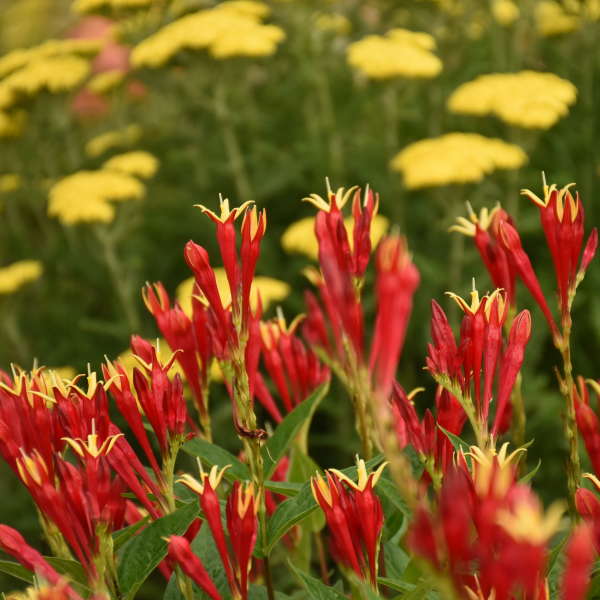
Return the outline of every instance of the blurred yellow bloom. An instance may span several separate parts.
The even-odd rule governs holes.
[[[134,48],[131,57],[132,64],[136,67],[149,67],[154,68],[162,66],[182,49],[192,49],[196,50],[207,49],[214,58],[222,59],[237,56],[266,56],[275,53],[278,43],[284,39],[285,35],[282,29],[273,25],[265,25],[260,22],[260,18],[256,11],[249,10],[247,6],[261,3],[232,2],[219,4],[214,8],[200,11],[185,16],[167,25],[144,40]]]
[[[21,178],[18,174],[11,174],[6,174],[0,175],[0,193],[6,193],[14,191],[20,188],[22,183]]]
[[[515,22],[520,16],[520,10],[513,0],[494,0],[492,7],[492,13],[495,20],[502,26],[509,26]]]
[[[13,72],[0,81],[0,108],[6,108],[12,105],[22,96],[32,96],[44,90],[54,93],[58,93],[68,91],[78,86],[89,73],[89,64],[86,59],[72,55],[60,55],[41,58],[31,61],[21,68]]]
[[[341,14],[327,13],[318,13],[315,18],[315,26],[318,30],[343,35],[350,33],[352,25],[349,19],[345,16]]]
[[[551,0],[540,0],[535,6],[535,21],[538,32],[543,36],[551,36],[569,33],[578,29],[580,25],[580,19],[576,16],[566,12],[561,3]]]
[[[392,159],[391,166],[393,170],[402,172],[406,186],[411,189],[432,186],[441,186],[449,184],[462,184],[480,181],[486,175],[498,169],[517,169],[527,162],[527,156],[520,147],[500,140],[470,133],[450,133],[440,137],[421,140],[406,147]]]
[[[21,260],[4,267],[0,268],[0,294],[6,295],[11,294],[17,291],[24,285],[29,282],[39,279],[43,271],[41,262],[34,260]]]
[[[0,138],[5,137],[17,137],[22,131],[28,115],[22,110],[11,112],[0,111]],[[0,97],[1,99],[1,92]]]
[[[308,217],[299,220],[288,227],[282,236],[281,240],[281,244],[285,251],[289,253],[295,252],[303,254],[314,260],[318,260],[318,243],[314,231],[314,217]],[[372,222],[371,233],[371,243],[374,248],[376,246],[389,228],[389,221],[386,217],[376,214]],[[343,221],[348,234],[351,246],[353,242],[352,238],[353,218],[348,218]]]
[[[290,286],[285,282],[273,278],[261,276],[256,276],[253,281],[250,300],[252,309],[257,307],[259,294],[262,304],[263,310],[266,310],[271,303],[282,300],[290,294]],[[191,302],[194,284],[194,277],[184,280],[177,288],[176,293],[176,297],[183,311],[190,316],[191,313]],[[226,274],[224,268],[215,268],[214,270],[218,289],[223,305],[226,306],[231,303],[231,295]]]
[[[448,100],[448,107],[451,112],[476,115],[495,115],[507,123],[521,127],[536,129],[549,129],[562,117],[568,114],[569,106],[576,101],[577,90],[572,83],[553,74],[533,71],[522,71],[517,73],[499,73],[484,75],[461,85],[454,91]]]
[[[269,6],[263,2],[248,0],[229,0],[227,1],[221,2],[215,7],[223,11],[223,9],[232,11],[239,14],[260,19],[267,17],[271,11]]]
[[[374,79],[387,79],[396,77],[415,78],[431,78],[437,76],[443,67],[439,58],[430,51],[435,48],[435,39],[428,34],[401,29],[393,29],[384,36],[370,35],[349,45],[347,49],[347,59],[350,64],[367,76]]]
[[[91,157],[96,157],[101,155],[111,148],[130,146],[138,142],[142,135],[142,131],[140,125],[132,124],[122,129],[106,132],[93,138],[86,143],[85,150],[86,154]]]
[[[110,7],[114,9],[140,8],[144,7],[148,7],[155,3],[155,0],[75,0],[72,5],[73,11],[80,14],[85,13],[94,12],[106,7]]]
[[[114,171],[143,178],[150,178],[156,173],[159,163],[158,159],[147,151],[133,151],[114,156],[108,160],[103,165],[103,169]]]
[[[111,222],[114,218],[114,208],[109,201],[122,201],[132,199],[141,199],[144,195],[145,189],[142,183],[130,175],[106,170],[80,171],[64,178],[50,188],[48,210],[49,216],[56,216],[64,225],[70,225],[81,222]]]
[[[104,94],[119,86],[123,81],[125,77],[125,73],[120,70],[113,70],[100,73],[96,75],[88,82],[87,86],[93,93]]]
[[[82,54],[86,55],[95,53],[101,48],[101,43],[99,40],[77,39],[70,39],[58,40],[52,39],[33,47],[25,49],[16,49],[0,57],[0,77],[4,77],[10,73],[25,66],[30,62],[44,58],[62,55]]]

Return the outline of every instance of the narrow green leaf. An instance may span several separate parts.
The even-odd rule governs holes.
[[[529,483],[537,473],[542,463],[542,459],[538,459],[538,463],[537,464],[534,468],[521,478],[519,480],[520,483]]]
[[[262,448],[262,452],[265,476],[267,478],[271,476],[279,461],[283,456],[293,441],[304,424],[310,421],[315,410],[327,392],[328,388],[328,382],[317,388],[311,395],[289,413],[278,426],[273,434]]]
[[[307,573],[295,567],[291,561],[288,561],[288,564],[291,569],[303,586],[308,594],[308,598],[315,600],[347,600],[346,596],[330,586],[325,585],[322,581],[313,577]]]
[[[183,444],[183,450],[192,456],[198,457],[202,460],[203,464],[211,466],[216,465],[220,468],[230,465],[232,466],[225,472],[225,478],[230,481],[237,480],[250,480],[251,478],[248,467],[232,454],[226,450],[218,446],[200,438],[195,438]]]
[[[417,587],[413,584],[394,579],[386,577],[378,577],[378,584],[401,592],[409,592],[413,591]]]
[[[87,586],[88,580],[86,573],[82,566],[78,561],[54,557],[44,556],[44,558],[55,570],[64,575],[66,575],[74,582]]]
[[[113,533],[113,548],[115,552],[117,551],[130,539],[145,525],[147,524],[149,517],[147,516],[135,523],[131,525],[121,529]]]
[[[172,535],[182,535],[199,512],[199,507],[197,503],[193,502],[178,509],[174,512],[153,522],[138,535],[129,540],[123,547],[118,560],[117,573],[121,594],[126,600],[133,598],[140,586],[165,556],[167,552],[167,543],[163,538]]]
[[[32,573],[24,567],[18,563],[11,561],[4,560],[0,560],[0,572],[2,572],[16,578],[29,583],[32,583],[34,577]]]
[[[268,489],[273,492],[289,497],[293,497],[297,495],[302,487],[301,483],[290,482],[270,481],[266,481],[264,485]]]
[[[461,449],[466,452],[469,451],[469,444],[468,444],[458,436],[450,432],[438,424],[438,428],[446,435],[452,444],[455,450],[459,451]]]

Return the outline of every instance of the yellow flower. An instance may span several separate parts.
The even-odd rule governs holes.
[[[143,184],[133,177],[129,175],[112,171],[99,170],[97,171],[81,171],[64,178],[51,187],[49,198],[48,215],[57,217],[64,225],[70,225],[81,222],[111,222],[114,218],[114,208],[109,201],[121,201],[131,199],[140,199],[144,196],[145,190]]]
[[[492,7],[492,13],[495,20],[501,25],[506,27],[511,25],[520,17],[520,11],[517,5],[511,0],[494,0]]]
[[[314,217],[308,217],[299,220],[288,227],[282,236],[281,240],[281,244],[285,251],[289,253],[297,252],[305,255],[314,260],[318,260],[318,243],[314,231]],[[371,233],[371,241],[373,248],[377,245],[386,232],[389,227],[389,221],[386,217],[376,214],[372,222]],[[344,224],[347,232],[349,236],[350,244],[352,244],[352,232],[353,222],[352,218],[346,218]]]
[[[347,35],[352,29],[352,25],[349,19],[345,16],[341,14],[327,13],[317,13],[315,20],[315,26],[319,31],[329,32],[341,35]]]
[[[119,130],[108,131],[93,138],[86,143],[85,150],[86,154],[91,157],[96,157],[101,155],[111,148],[130,146],[138,142],[142,135],[142,131],[139,125],[133,124]]]
[[[252,309],[257,307],[259,294],[262,304],[263,310],[266,310],[270,304],[284,299],[290,292],[290,287],[287,283],[273,278],[261,276],[256,276],[253,281],[250,300]],[[185,280],[177,287],[176,294],[177,300],[186,314],[191,315],[191,302],[194,284],[194,277]],[[225,307],[231,303],[231,294],[226,274],[224,268],[214,268],[218,290],[223,304]]]
[[[39,279],[43,271],[41,262],[34,260],[21,260],[4,267],[0,268],[0,294],[4,295],[11,294],[17,291],[24,285],[29,282]]]
[[[214,8],[186,15],[167,25],[144,40],[134,48],[131,57],[132,64],[136,67],[146,67],[155,68],[163,65],[179,52],[184,49],[200,50],[207,49],[213,57],[221,59],[236,56],[264,56],[272,54],[276,51],[277,45],[285,36],[283,30],[275,26],[262,24],[256,11],[249,10],[246,2],[221,3]],[[245,6],[247,10],[241,10],[241,5]]]
[[[347,59],[350,65],[356,68],[369,78],[376,79],[387,79],[396,77],[415,78],[431,78],[437,76],[443,67],[439,58],[431,52],[435,47],[435,41],[429,34],[401,29],[393,29],[384,36],[370,35],[349,45],[347,49]]]
[[[406,186],[411,189],[432,186],[441,186],[455,183],[460,184],[480,181],[484,176],[498,169],[517,169],[527,162],[527,157],[521,148],[498,139],[484,137],[478,134],[466,133],[450,133],[440,137],[421,140],[406,147],[392,159],[391,166],[393,170],[402,172]]]
[[[142,151],[134,151],[114,156],[108,160],[103,165],[103,169],[114,171],[143,178],[150,178],[156,173],[159,163],[158,159],[148,152]]]
[[[6,108],[14,104],[22,96],[32,96],[44,90],[54,93],[66,92],[78,86],[89,73],[89,64],[86,59],[72,55],[60,55],[36,59],[10,74],[0,81],[0,108]]]
[[[0,193],[6,193],[10,192],[15,191],[20,188],[22,183],[21,178],[18,174],[9,173],[9,174],[0,175]]]
[[[80,14],[99,11],[97,10],[107,7],[115,9],[131,9],[147,7],[151,6],[157,0],[75,0],[72,6],[73,11]]]
[[[96,53],[100,48],[101,44],[100,40],[75,39],[70,39],[58,40],[52,39],[46,41],[40,45],[25,49],[16,49],[0,57],[0,78],[25,66],[29,63],[39,59],[63,55],[81,54],[86,55]]]
[[[131,349],[129,348],[118,355],[117,360],[123,367],[129,376],[132,377],[134,367],[140,368],[140,363],[138,359],[136,359]],[[153,344],[156,350],[157,357],[162,364],[166,364],[171,358],[173,353],[165,339],[159,338]],[[171,375],[179,374],[185,381],[185,377],[178,362],[174,361],[169,373]]]
[[[546,37],[564,34],[577,30],[580,26],[579,16],[568,14],[560,3],[552,0],[540,0],[535,7],[535,21],[537,30],[541,35]]]
[[[575,102],[577,91],[572,83],[553,74],[533,71],[522,71],[517,73],[500,73],[483,75],[458,87],[448,99],[448,107],[451,112],[476,115],[495,115],[507,123],[521,127],[536,129],[549,129],[562,117],[568,114],[569,106]]]
[[[260,19],[267,17],[271,12],[269,7],[266,3],[250,0],[227,0],[229,1],[220,2],[215,8],[222,10],[228,10],[245,16],[254,17]]]
[[[88,82],[87,87],[93,92],[100,94],[104,94],[112,90],[121,84],[125,77],[125,73],[120,70],[112,70],[97,74]]]

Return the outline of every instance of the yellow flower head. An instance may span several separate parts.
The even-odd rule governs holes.
[[[565,203],[569,204],[571,220],[575,221],[579,212],[580,204],[577,199],[573,197],[569,190],[576,183],[571,183],[559,189],[555,184],[547,185],[544,177],[543,190],[543,198],[538,197],[535,193],[527,189],[522,189],[521,194],[531,199],[534,203],[543,208],[547,207],[552,196],[556,193],[556,211],[559,221],[563,222]]]
[[[524,128],[539,129],[549,129],[561,118],[568,114],[569,106],[575,102],[577,91],[572,83],[553,74],[533,71],[522,71],[517,73],[499,73],[484,75],[461,85],[454,91],[448,100],[448,107],[451,112],[475,115],[494,115],[509,124]]]
[[[435,41],[429,34],[401,29],[393,29],[384,36],[370,35],[349,45],[347,51],[347,59],[350,65],[354,67],[368,77],[374,79],[388,79],[397,77],[412,78],[431,78],[437,76],[442,68],[441,60],[431,52],[435,47]]]
[[[508,455],[508,442],[506,442],[497,453],[494,447],[483,450],[473,445],[468,454],[472,459],[472,476],[477,494],[481,496],[489,495],[498,498],[504,497],[515,481],[515,465],[521,452],[525,452],[523,448],[518,448]]]
[[[452,292],[445,292],[452,300],[454,300],[465,314],[474,315],[478,312],[481,306],[483,305],[484,316],[488,322],[491,318],[491,309],[495,302],[499,322],[503,316],[506,303],[506,296],[502,289],[497,288],[492,293],[487,294],[480,298],[477,290],[473,289],[470,294],[471,298],[470,304],[463,298]]]
[[[368,473],[363,459],[359,459],[357,455],[356,459],[357,469],[357,483],[340,471],[336,469],[329,469],[329,471],[333,473],[341,480],[357,491],[364,491],[369,485],[372,489],[376,485],[382,474],[385,467],[389,464],[388,461],[383,462],[375,471]]]
[[[39,279],[43,271],[41,262],[34,260],[21,260],[13,263],[5,267],[0,268],[0,295],[10,294],[14,293],[27,283]]]
[[[31,97],[44,90],[53,93],[59,93],[69,91],[78,86],[89,73],[89,64],[87,60],[81,57],[73,55],[59,55],[36,59],[10,74],[0,81],[0,109],[5,109],[13,105],[22,97]]]
[[[256,2],[223,2],[211,9],[207,9],[186,15],[168,24],[144,40],[134,48],[131,58],[132,64],[136,67],[147,67],[154,68],[162,66],[183,49],[198,50],[206,49],[214,58],[223,59],[235,56],[266,56],[275,53],[278,44],[285,36],[283,30],[276,26],[263,24],[260,20],[268,9],[264,4]]]
[[[494,220],[495,216],[501,209],[500,204],[497,204],[491,211],[486,207],[482,208],[479,215],[476,214],[469,203],[467,203],[468,217],[457,217],[456,224],[450,227],[448,231],[454,231],[473,238],[476,234],[476,226],[479,226],[482,230],[487,231]]]
[[[517,169],[527,162],[527,156],[520,147],[494,138],[488,138],[474,133],[450,133],[439,137],[421,140],[406,147],[392,159],[390,167],[394,170],[402,172],[406,186],[411,189],[452,184],[461,184],[477,182],[497,169]]]
[[[114,201],[122,201],[130,199],[140,199],[144,196],[145,190],[144,185],[135,178],[127,174],[104,170],[95,171],[81,171],[64,178],[51,187],[49,198],[48,215],[57,217],[64,225],[70,225],[82,222],[111,222],[114,217],[114,208],[109,202]]]
[[[11,173],[0,175],[0,193],[7,193],[12,192],[18,190],[21,186],[22,182],[21,177],[17,174]]]
[[[552,0],[539,0],[535,6],[535,21],[536,27],[540,35],[547,37],[565,34],[578,30],[581,24],[580,19],[577,15],[567,13],[560,2]]]
[[[121,9],[135,9],[149,7],[156,1],[154,0],[75,0],[73,3],[72,8],[74,12],[81,14],[96,12],[104,8],[111,8],[116,10]]]
[[[93,92],[99,94],[105,94],[119,86],[125,78],[125,73],[120,70],[111,70],[96,74],[87,84],[87,87]]]
[[[263,311],[267,309],[271,303],[281,301],[290,294],[290,287],[287,283],[273,278],[262,276],[254,276],[250,298],[251,309],[254,310],[258,307],[258,300],[259,296],[262,303]],[[185,280],[179,285],[176,291],[176,298],[182,309],[188,316],[192,313],[192,299],[194,288],[194,277]],[[228,306],[232,303],[230,288],[224,268],[215,268],[214,272],[221,301],[224,306]]]
[[[86,154],[91,157],[96,157],[101,155],[111,148],[120,147],[125,147],[130,146],[138,142],[141,137],[142,131],[139,125],[133,124],[119,130],[109,131],[99,135],[89,140],[85,147]]]
[[[506,27],[511,25],[520,17],[520,10],[513,0],[494,0],[492,7],[492,14],[495,20],[501,25]]]
[[[532,494],[520,497],[517,504],[510,510],[503,510],[498,513],[497,523],[517,541],[526,542],[535,545],[544,545],[558,531],[564,511],[564,505],[560,502],[553,503],[545,514],[538,499]]]
[[[60,438],[64,441],[83,459],[88,455],[93,458],[97,458],[101,456],[106,456],[112,449],[117,440],[125,434],[121,433],[109,436],[98,446],[98,435],[95,431],[95,421],[92,419],[92,433],[88,435],[86,440],[79,438],[72,438],[66,437]]]
[[[148,152],[142,151],[133,151],[114,156],[108,160],[103,165],[103,169],[107,170],[135,176],[142,178],[148,178],[153,177],[157,170],[159,163],[158,159],[153,155]]]

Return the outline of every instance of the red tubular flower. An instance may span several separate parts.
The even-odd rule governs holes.
[[[519,276],[542,311],[547,322],[554,337],[558,336],[558,329],[557,327],[529,258],[523,248],[519,234],[515,227],[507,221],[502,221],[499,227],[500,235],[500,239],[511,261]]]
[[[596,474],[600,476],[600,420],[590,405],[589,392],[585,382],[581,376],[578,380],[578,390],[574,385],[573,390],[573,398],[574,402],[577,426],[585,444],[586,450]],[[589,380],[586,382],[593,388],[597,395],[597,399],[600,395],[600,382]]]
[[[258,508],[252,483],[242,484],[236,480],[227,501],[226,512],[227,525],[232,549],[234,569],[243,600],[247,599],[248,577],[251,566],[251,557],[255,545],[257,533],[257,512]]]
[[[564,600],[584,600],[591,581],[591,572],[596,553],[594,546],[593,532],[592,527],[588,524],[584,523],[579,525],[573,532],[569,540],[566,552],[566,563],[563,575],[561,587],[561,598]]]
[[[524,359],[525,348],[530,338],[531,330],[531,317],[529,311],[523,310],[514,320],[509,335],[508,344],[502,358],[502,363],[499,378],[497,407],[492,432],[495,435],[503,432],[502,426],[504,418],[513,388]]]
[[[358,482],[355,482],[340,471],[333,469],[326,470],[326,480],[319,474],[311,479],[311,488],[316,501],[324,512],[331,533],[334,553],[342,563],[353,570],[362,579],[369,582],[376,587],[379,544],[383,523],[383,513],[380,501],[373,490],[387,463],[383,463],[376,471],[368,474],[363,460],[357,460]]]
[[[436,510],[429,509],[425,499],[417,513],[417,520],[410,526],[407,538],[410,548],[453,582],[457,597],[468,599],[481,598],[539,600],[543,597],[547,542],[556,530],[562,515],[562,508],[554,506],[544,513],[540,503],[529,487],[517,482],[514,461],[518,451],[508,456],[506,443],[498,453],[492,450],[484,451],[474,447],[466,458],[463,454],[460,464],[449,471],[444,478]],[[471,465],[466,463],[469,456]]]
[[[210,337],[206,331],[206,327],[202,327],[206,323],[204,307],[197,301],[192,304],[193,316],[191,320],[176,302],[171,308],[169,296],[161,282],[153,285],[147,284],[143,291],[143,299],[148,309],[156,320],[159,329],[169,345],[182,369],[191,388],[194,400],[201,417],[205,417],[207,410],[203,390],[206,386],[208,367],[211,358],[210,345]]]
[[[580,264],[580,257],[583,244],[584,228],[584,209],[577,192],[574,198],[569,189],[574,184],[570,184],[560,189],[554,184],[549,186],[544,182],[542,199],[529,190],[522,190],[522,194],[530,198],[539,208],[541,222],[554,265],[558,291],[560,309],[564,320],[570,311],[570,303],[576,287],[584,275],[597,247],[597,230],[593,231],[587,243],[583,258]]]
[[[593,536],[596,552],[600,554],[600,497],[597,495],[600,490],[600,480],[594,475],[585,473],[584,477],[590,481],[594,487],[596,493],[582,487],[577,489],[575,496],[575,504],[577,511],[584,521],[592,527],[593,531]]]
[[[515,285],[516,271],[513,263],[509,260],[508,255],[499,238],[499,227],[502,222],[506,221],[512,224],[512,220],[506,212],[498,205],[490,211],[483,207],[478,217],[468,204],[469,212],[468,218],[462,217],[457,218],[457,224],[451,227],[449,231],[455,231],[473,238],[477,249],[495,287],[506,291],[508,304],[513,307],[515,303]]]
[[[355,191],[352,206],[352,213],[354,222],[353,231],[353,246],[352,250],[353,268],[354,277],[361,278],[364,276],[366,270],[370,259],[372,247],[371,238],[371,226],[374,218],[378,211],[379,203],[379,196],[367,187],[364,199],[361,203],[360,190]]]
[[[391,389],[402,349],[410,315],[412,311],[412,299],[419,282],[419,274],[408,253],[405,239],[399,236],[389,236],[380,243],[377,253],[377,278],[376,282],[377,312],[370,357],[370,369],[374,377],[378,390],[382,397],[387,397]]]
[[[316,388],[329,378],[329,370],[323,366],[317,357],[295,334],[298,325],[303,317],[296,318],[288,327],[282,315],[274,319],[260,324],[262,361],[277,390],[278,394],[282,401],[285,412],[289,412],[306,398]],[[282,421],[281,413],[268,394],[265,398],[267,403],[265,407],[276,421]],[[257,398],[262,401],[260,393]]]
[[[201,561],[198,557],[192,550],[189,542],[185,537],[179,536],[172,536],[168,538],[168,555],[175,563],[179,565],[184,573],[188,576],[213,600],[221,600],[221,596],[218,591]]]
[[[73,600],[81,600],[81,597],[69,586],[65,582],[63,578],[45,559],[39,552],[29,545],[18,531],[6,525],[0,524],[0,549],[13,557],[23,566],[54,586],[60,586],[64,593],[63,598]]]

